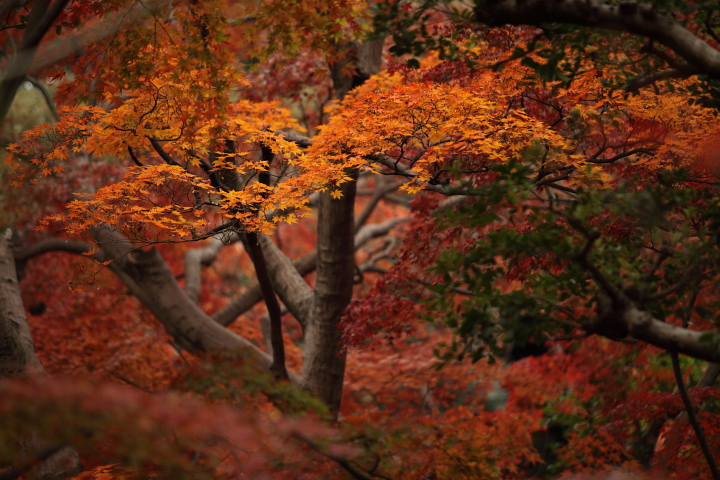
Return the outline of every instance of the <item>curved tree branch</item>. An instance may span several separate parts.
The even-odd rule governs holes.
[[[622,319],[628,324],[630,335],[634,338],[664,349],[671,352],[681,353],[685,355],[715,363],[720,363],[720,349],[715,341],[707,338],[709,333],[711,334],[716,332],[706,332],[694,331],[673,325],[654,318],[650,313],[640,310],[633,305],[622,312]]]
[[[674,78],[682,78],[680,79],[688,78],[694,74],[683,71],[681,71],[674,69],[670,69],[662,71],[650,73],[638,76],[629,81],[626,87],[627,92],[636,93],[641,88],[651,85],[659,81]]]
[[[270,339],[272,347],[272,357],[273,361],[269,369],[278,380],[288,380],[288,374],[286,368],[284,346],[282,334],[281,309],[273,288],[271,277],[267,267],[263,250],[258,241],[258,235],[255,233],[246,233],[243,239],[243,243],[252,261],[256,271],[256,275],[267,308],[270,321]]]
[[[713,454],[710,449],[696,412],[688,393],[684,382],[677,352],[670,352],[675,379],[689,419],[694,430],[699,444],[708,464],[714,480],[720,480],[720,473]]]
[[[84,254],[90,252],[96,248],[93,245],[80,241],[57,238],[52,237],[42,240],[30,246],[16,249],[12,252],[16,262],[21,262],[26,261],[36,256],[53,251],[62,251],[77,254]],[[104,261],[105,258],[101,251],[92,255],[88,255],[88,257],[98,261]]]
[[[202,265],[209,265],[216,259],[220,249],[224,246],[239,240],[238,234],[233,234],[229,239],[223,240],[217,237],[212,237],[206,245],[200,248],[188,250],[185,254],[185,291],[192,301],[197,302],[199,297],[201,282],[201,269]]]
[[[27,74],[26,80],[32,84],[35,88],[39,90],[42,95],[47,106],[51,114],[52,118],[57,122],[60,118],[56,108],[55,104],[47,87],[44,83],[33,77]]]
[[[705,74],[715,78],[720,78],[720,52],[673,20],[655,11],[650,4],[631,1],[622,2],[618,5],[607,4],[601,0],[481,0],[476,3],[475,13],[478,21],[489,25],[520,24],[539,26],[548,23],[559,23],[621,31],[646,37],[669,48],[699,74]]]
[[[0,86],[0,122],[5,119],[18,89],[23,82],[33,62],[38,45],[57,18],[68,4],[70,0],[55,0],[51,6],[49,0],[42,0],[34,2],[27,21],[27,27],[20,47],[13,60],[4,73]]]
[[[104,227],[94,227],[91,232],[98,245],[108,258],[116,259],[109,265],[112,269],[131,291],[155,316],[163,325],[165,329],[181,347],[191,351],[232,350],[246,350],[259,365],[269,369],[272,364],[272,358],[248,340],[224,328],[201,310],[180,287],[171,271],[155,248],[144,251],[135,250],[130,242],[120,234]],[[290,373],[290,380],[294,383],[298,383],[299,379]]]
[[[384,184],[383,177],[377,176],[376,180],[377,184],[371,197],[356,220],[355,225],[356,230],[361,228],[367,221],[377,205],[387,194],[392,192],[404,184],[404,181],[396,182],[389,184]]]
[[[311,288],[289,258],[279,249],[269,236],[263,235],[259,237],[259,241],[266,258],[273,286],[279,297],[301,326],[304,331],[311,318],[314,294]]]
[[[262,300],[259,284],[255,284],[248,289],[234,298],[224,307],[212,316],[215,321],[221,325],[227,326],[238,317]],[[371,239],[385,235],[400,223],[407,221],[410,217],[398,217],[381,223],[366,225],[358,230],[355,236],[355,250],[360,248]],[[301,278],[315,270],[317,259],[317,251],[311,251],[291,264]],[[266,253],[270,270],[276,268],[274,264],[276,260],[274,251],[268,249]],[[280,297],[284,303],[282,288],[276,285]],[[287,276],[292,274],[286,271]],[[286,256],[280,251],[281,255]]]

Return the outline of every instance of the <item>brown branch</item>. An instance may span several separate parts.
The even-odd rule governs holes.
[[[144,166],[139,160],[135,154],[131,146],[128,145],[127,148],[129,154],[131,158],[136,165],[140,167],[144,167]]]
[[[245,234],[242,238],[245,247],[252,261],[256,271],[256,275],[270,317],[271,333],[272,355],[273,361],[270,367],[270,370],[278,380],[288,380],[288,374],[286,368],[284,345],[282,333],[281,308],[274,291],[263,252],[256,233],[252,232]]]
[[[265,312],[261,317],[259,322],[263,339],[263,344],[267,353],[273,356],[272,338],[271,334],[272,330],[269,312]],[[290,311],[283,305],[281,305],[281,316],[283,316]]]
[[[646,148],[637,148],[616,155],[613,157],[606,159],[598,159],[595,155],[588,160],[589,163],[598,164],[610,164],[616,162],[616,161],[638,153],[651,154],[654,152],[650,149]]]
[[[377,154],[366,157],[371,161],[386,167],[395,175],[403,176],[409,180],[415,179],[420,174],[413,171],[407,166],[387,155],[383,154]],[[425,184],[423,187],[424,190],[431,191],[448,196],[458,195],[475,196],[482,194],[480,190],[474,190],[456,187],[451,185],[439,185]]]
[[[696,412],[688,393],[684,382],[677,352],[670,352],[675,379],[689,419],[694,430],[699,444],[708,464],[714,480],[720,480],[720,473],[714,456],[710,449],[701,426]]]
[[[21,45],[12,62],[4,72],[3,78],[0,84],[0,122],[4,120],[7,115],[18,88],[24,80],[33,62],[37,48],[41,40],[70,0],[57,0],[50,6],[48,0],[33,2]]]
[[[87,243],[74,240],[69,240],[58,238],[47,238],[27,247],[14,249],[13,256],[16,262],[26,261],[36,256],[53,251],[62,251],[77,254],[86,254],[94,249],[93,245]],[[87,257],[100,262],[105,261],[105,256],[100,252],[90,255],[86,255]]]
[[[720,375],[720,363],[710,363],[705,370],[696,387],[707,387],[712,386]]]
[[[663,71],[648,73],[636,77],[629,81],[625,89],[631,93],[636,93],[639,89],[653,84],[659,81],[676,78],[683,79],[688,78],[694,74],[674,69],[663,70]]]
[[[269,236],[263,235],[258,238],[267,262],[267,264],[273,287],[279,297],[301,326],[304,332],[311,319],[313,312],[314,294],[312,289],[294,266],[290,258],[282,252]]]
[[[305,148],[309,147],[313,144],[313,140],[311,138],[295,134],[288,133],[278,130],[273,133],[279,136],[282,136],[284,140],[295,143],[299,146]]]
[[[382,181],[382,177],[377,177],[376,181],[378,182],[371,197],[356,220],[355,225],[356,230],[364,225],[380,201],[389,193],[395,190],[404,184],[405,181],[395,182],[385,186]]]
[[[226,326],[233,322],[238,317],[262,300],[262,296],[259,285],[255,284],[247,290],[234,298],[224,307],[213,315],[213,319],[221,325]],[[356,233],[354,241],[356,250],[360,248],[370,240],[384,235],[400,223],[407,221],[409,217],[401,217],[376,224],[365,225]],[[315,270],[317,259],[317,251],[311,251],[292,263],[300,276],[304,277]]]
[[[58,113],[54,102],[51,97],[50,93],[44,83],[41,82],[37,79],[31,76],[26,75],[25,79],[38,89],[42,95],[47,106],[50,111],[51,115],[55,121],[58,121],[60,118]]]
[[[90,230],[95,240],[107,257],[117,259],[109,266],[130,290],[150,311],[162,324],[167,332],[180,347],[192,352],[218,350],[245,350],[260,366],[270,369],[273,359],[260,349],[255,344],[223,327],[214,321],[189,298],[178,284],[173,274],[158,252],[153,248],[146,251],[136,249],[125,237],[105,227],[94,227]],[[290,380],[295,384],[299,383],[298,377],[290,373]]]
[[[706,74],[714,78],[720,78],[720,52],[670,18],[660,14],[649,4],[627,1],[617,5],[608,4],[600,0],[479,0],[476,5],[475,12],[477,21],[491,25],[500,25],[504,24],[541,26],[547,23],[571,24],[588,27],[606,29],[625,32],[646,37],[667,47],[680,57],[698,73]]]
[[[157,139],[149,138],[151,145],[160,156],[167,164],[177,166],[181,165],[168,153],[164,149]]]

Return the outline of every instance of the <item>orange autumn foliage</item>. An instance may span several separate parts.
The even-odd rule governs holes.
[[[642,175],[669,166],[694,166],[702,156],[698,149],[715,127],[715,114],[674,94],[645,91],[631,98],[605,90],[596,70],[578,78],[572,89],[530,88],[523,82],[528,70],[513,63],[500,72],[475,72],[435,82],[449,63],[429,56],[418,71],[378,74],[327,111],[331,117],[307,150],[284,138],[301,125],[281,103],[246,100],[242,91],[254,88],[239,59],[250,55],[267,56],[279,49],[325,48],[330,58],[337,39],[368,29],[361,2],[302,3],[236,2],[226,6],[214,1],[178,3],[179,24],[159,33],[157,44],[147,43],[147,35],[128,39],[127,49],[109,52],[112,61],[136,54],[124,72],[98,67],[60,85],[62,99],[80,98],[70,89],[88,81],[81,93],[100,98],[103,106],[72,105],[59,108],[60,121],[30,130],[9,148],[4,162],[13,170],[15,187],[33,183],[42,187],[76,169],[79,153],[101,162],[134,162],[117,181],[76,189],[71,202],[37,222],[37,226],[78,237],[97,225],[109,225],[141,245],[192,242],[235,230],[275,234],[295,242],[290,248],[298,254],[312,250],[309,195],[327,190],[337,198],[351,170],[404,177],[403,194],[417,194],[402,253],[381,265],[395,275],[388,283],[374,277],[358,289],[367,295],[349,310],[345,339],[354,343],[348,358],[340,433],[324,430],[312,421],[285,424],[273,394],[238,396],[228,402],[250,411],[251,427],[243,431],[230,409],[212,423],[230,438],[239,433],[243,456],[258,478],[301,475],[340,478],[339,466],[309,452],[325,448],[311,443],[292,444],[307,429],[319,443],[331,443],[341,460],[350,458],[368,469],[396,479],[524,478],[545,463],[536,435],[552,426],[574,428],[557,448],[556,468],[589,473],[616,466],[640,470],[632,456],[633,427],[645,428],[637,404],[673,381],[652,348],[617,344],[595,338],[548,339],[551,350],[542,357],[525,359],[506,368],[487,363],[452,362],[436,370],[435,349],[454,340],[451,333],[421,321],[423,286],[437,280],[425,271],[445,245],[461,245],[478,232],[442,231],[436,224],[439,198],[421,191],[431,186],[461,194],[493,182],[492,167],[517,159],[538,160],[562,188],[610,187],[628,171]],[[60,257],[28,267],[23,285],[28,305],[43,295],[50,312],[31,317],[39,356],[52,374],[83,374],[160,393],[180,386],[179,377],[204,365],[178,351],[138,302],[128,297],[116,279],[99,274],[90,288],[66,298],[65,284],[48,291],[45,277],[73,271],[64,281],[79,282],[96,266]],[[205,404],[219,401],[202,389],[203,402],[170,409],[200,443],[183,446],[184,460],[216,479],[249,474],[204,428],[203,421],[217,412]],[[253,274],[248,261],[233,249],[210,267],[198,302],[208,313],[219,310],[233,293],[244,290]],[[229,327],[262,348],[261,309],[255,309]],[[288,367],[300,371],[302,351],[298,325],[285,318]],[[102,463],[77,479],[131,478],[138,472]],[[183,276],[182,257],[188,245],[162,245],[175,276]],[[509,394],[504,409],[489,409],[489,397],[502,388]],[[404,313],[389,308],[402,288],[411,293]],[[665,450],[676,464],[688,452],[675,444]],[[519,284],[529,266],[518,263],[508,274]],[[251,441],[276,427],[280,434],[255,447]],[[142,398],[116,391],[132,405],[142,404]],[[631,410],[639,426],[619,421]],[[244,16],[259,19],[253,26],[242,30]],[[675,412],[677,404],[661,404],[663,414]],[[275,178],[269,185],[256,180],[263,173]],[[122,405],[108,401],[123,420]],[[398,214],[388,207],[376,219]],[[260,154],[261,148],[272,150],[272,161]],[[284,230],[296,221],[306,230]],[[161,416],[161,400],[149,404]],[[142,77],[126,78],[130,71],[143,71]],[[619,155],[627,161],[605,167]],[[141,417],[150,429],[156,419]],[[236,19],[229,22],[222,12],[232,12]]]

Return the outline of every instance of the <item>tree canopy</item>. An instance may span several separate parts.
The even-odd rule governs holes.
[[[467,7],[455,2],[122,1],[35,0],[0,2],[4,20],[0,35],[4,55],[0,99],[2,146],[0,240],[0,478],[248,478],[467,479],[622,475],[720,479],[720,391],[713,386],[720,373],[718,202],[718,36],[713,22],[718,2],[480,1]]]

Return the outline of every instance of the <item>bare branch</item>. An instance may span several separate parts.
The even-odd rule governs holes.
[[[239,316],[251,308],[262,299],[259,285],[255,284],[247,290],[233,299],[223,308],[213,315],[213,319],[221,325],[227,326],[231,323]],[[407,217],[400,217],[377,224],[364,225],[355,235],[355,249],[357,250],[370,240],[387,234],[393,228],[399,224],[410,219]],[[303,277],[316,269],[317,251],[312,251],[297,260],[293,262],[293,266],[300,276]]]
[[[705,360],[709,362],[720,363],[720,351],[716,342],[706,336],[716,332],[707,332],[695,331],[676,326],[654,318],[650,313],[640,310],[636,307],[631,306],[620,314],[620,320],[626,322],[629,328],[630,335],[634,338],[667,350],[677,352],[691,357]]]
[[[25,79],[38,89],[42,95],[49,110],[54,120],[58,121],[60,118],[56,108],[55,103],[52,99],[50,93],[45,84],[32,76],[26,75]]]
[[[651,85],[659,81],[675,78],[684,79],[693,75],[690,73],[674,69],[670,69],[657,72],[648,73],[636,77],[629,81],[626,87],[627,92],[636,93],[641,88]]]
[[[709,363],[702,376],[695,387],[699,388],[712,386],[720,375],[720,364],[716,363]]]
[[[314,296],[311,287],[306,283],[301,274],[295,267],[292,262],[277,246],[268,235],[261,235],[259,241],[266,258],[268,268],[273,286],[279,297],[301,326],[304,331],[311,317]]]
[[[720,78],[720,52],[670,18],[656,12],[650,4],[631,1],[622,2],[618,5],[612,5],[599,0],[482,0],[476,3],[475,10],[477,21],[491,25],[511,24],[516,25],[522,24],[539,26],[552,22],[621,31],[646,37],[667,47],[680,57],[698,74],[706,74],[714,78]]]
[[[41,40],[70,0],[57,0],[50,6],[48,0],[33,2],[27,23],[27,27],[20,47],[11,63],[5,71],[0,86],[0,121],[4,120],[7,115],[18,88],[24,80],[32,64],[38,46]]]
[[[58,238],[48,238],[29,246],[13,250],[13,256],[16,262],[21,261],[26,261],[36,256],[53,251],[62,251],[77,254],[86,254],[94,249],[93,245],[83,242]],[[101,262],[105,260],[105,256],[100,252],[88,256],[88,258]]]
[[[130,290],[150,311],[163,325],[166,330],[181,347],[191,351],[230,350],[246,350],[260,366],[270,369],[272,358],[248,340],[234,333],[220,325],[202,311],[185,293],[178,284],[174,276],[158,252],[153,248],[146,251],[136,250],[128,240],[116,232],[104,227],[94,227],[91,232],[97,243],[108,258],[118,259],[111,263],[110,267]],[[300,382],[296,375],[290,374],[290,380],[294,383]]]
[[[274,132],[277,136],[282,136],[284,140],[295,143],[301,147],[306,148],[313,144],[313,140],[311,138],[295,134],[287,133],[279,130]]]
[[[263,338],[263,344],[267,353],[270,355],[273,355],[272,339],[271,333],[271,329],[272,331],[269,314],[270,313],[266,312],[261,316],[260,321],[261,330]],[[289,313],[288,309],[283,305],[281,305],[281,316]]]
[[[181,165],[168,153],[164,149],[157,139],[149,138],[151,144],[155,150],[160,156],[167,164],[177,166]]]
[[[377,177],[378,184],[368,202],[356,220],[355,228],[358,229],[364,225],[380,201],[389,193],[395,190],[404,184],[404,181],[396,182],[386,185],[380,180],[383,177]]]
[[[142,167],[144,166],[139,160],[135,154],[131,146],[128,145],[127,148],[128,152],[130,156],[133,161],[137,166]]]
[[[677,352],[669,352],[672,360],[672,364],[676,382],[690,422],[695,432],[698,442],[705,457],[712,474],[714,480],[720,480],[720,473],[714,455],[709,447],[695,409],[689,396],[684,382]]]
[[[384,154],[377,154],[366,157],[372,161],[388,168],[395,174],[405,177],[409,180],[412,180],[420,174],[413,171],[407,166]],[[458,195],[475,196],[480,195],[480,191],[470,189],[455,187],[450,185],[424,184],[423,190],[431,191],[448,196]]]
[[[267,308],[271,326],[270,333],[272,348],[272,357],[273,361],[270,366],[270,370],[277,380],[288,380],[288,374],[286,367],[284,344],[282,334],[281,312],[280,305],[275,294],[263,251],[258,241],[258,235],[255,233],[246,233],[242,238],[244,246],[252,261],[256,271],[256,275]]]
[[[234,232],[228,239],[224,240],[217,237],[211,237],[209,243],[203,247],[195,249],[188,250],[185,255],[185,291],[190,298],[196,303],[199,297],[201,282],[201,266],[210,264],[216,259],[220,249],[224,246],[239,240],[239,236]]]

